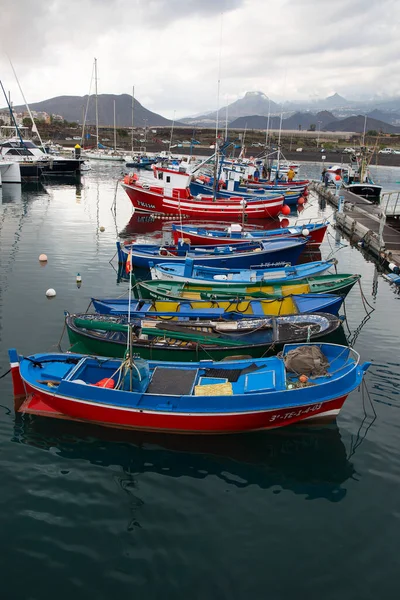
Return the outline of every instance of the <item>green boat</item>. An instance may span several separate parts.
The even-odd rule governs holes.
[[[265,299],[281,298],[294,295],[316,293],[327,293],[345,297],[356,283],[360,280],[361,275],[340,274],[325,275],[305,278],[289,284],[238,284],[221,286],[210,284],[180,282],[159,280],[142,281],[136,282],[142,298],[178,300],[187,299],[193,300],[224,299],[235,298],[248,299],[252,298]]]
[[[132,351],[149,360],[176,361],[222,360],[233,356],[244,355],[256,358],[275,354],[283,349],[285,343],[300,343],[310,341],[321,341],[342,344],[347,343],[340,319],[330,314],[318,313],[314,314],[281,316],[237,321],[204,321],[168,322],[151,319],[144,319],[128,326],[126,317],[94,314],[66,315],[66,327],[71,346],[70,351],[89,354],[122,358],[126,354],[128,330],[131,326],[132,338]]]

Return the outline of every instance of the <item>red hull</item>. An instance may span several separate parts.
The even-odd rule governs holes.
[[[142,188],[138,185],[121,183],[136,210],[153,214],[157,213],[173,215],[186,215],[195,219],[228,220],[242,219],[244,215],[251,218],[263,219],[276,217],[280,214],[284,201],[283,196],[270,199],[249,202],[245,208],[242,207],[240,198],[224,199],[213,200],[212,198],[203,197],[199,200],[190,195],[186,195],[186,189],[177,189],[176,197],[164,196],[160,188],[151,186],[148,190]]]
[[[237,243],[241,242],[246,243],[253,240],[250,238],[218,238],[184,231],[183,236],[188,239],[192,245],[213,245],[217,244],[219,245]],[[307,247],[310,246],[317,248],[320,246],[323,240],[327,229],[327,224],[319,229],[311,231],[309,235],[309,239],[307,243]],[[281,234],[271,235],[267,235],[265,239],[275,239],[281,236],[288,237],[299,237],[298,235],[289,233],[285,234]],[[177,243],[182,236],[178,230],[174,229],[173,234],[174,243]],[[256,237],[254,241],[258,241]]]
[[[60,397],[27,387],[32,394],[20,407],[20,411],[35,414],[85,421],[106,426],[126,428],[138,430],[166,432],[186,434],[222,434],[246,432],[278,428],[306,420],[324,420],[332,418],[338,414],[347,396],[343,396],[332,400],[293,408],[276,409],[245,413],[217,414],[201,414],[181,415],[164,412],[134,409],[128,410],[114,407]]]

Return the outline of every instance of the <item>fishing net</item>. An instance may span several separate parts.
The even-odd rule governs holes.
[[[322,376],[328,373],[329,362],[319,346],[301,346],[289,351],[284,357],[285,366],[287,371],[295,373],[299,375],[303,374],[314,377]]]

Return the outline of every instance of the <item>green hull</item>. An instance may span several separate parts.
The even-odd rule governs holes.
[[[195,299],[193,295],[198,295],[198,299],[225,299],[232,298],[277,299],[289,294],[316,293],[327,293],[345,297],[360,279],[360,275],[327,275],[297,281],[289,286],[267,286],[275,288],[273,292],[267,294],[262,291],[260,284],[256,285],[240,284],[220,286],[213,286],[213,284],[197,284],[169,281],[155,280],[138,282],[142,299],[179,300],[185,297]],[[308,286],[307,291],[304,286]]]
[[[220,360],[229,357],[241,355],[246,355],[256,358],[275,354],[283,349],[284,343],[280,343],[231,347],[221,347],[196,345],[183,347],[162,347],[150,345],[137,344],[133,343],[133,353],[139,354],[141,358],[149,360],[194,362],[205,359]],[[69,339],[71,346],[70,350],[74,352],[103,356],[124,358],[126,350],[126,344],[110,340],[101,339],[67,328]],[[327,343],[348,344],[342,326],[330,333],[312,336],[310,341],[323,341]]]

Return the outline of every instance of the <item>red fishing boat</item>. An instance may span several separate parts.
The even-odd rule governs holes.
[[[277,217],[281,212],[284,201],[283,195],[272,194],[253,199],[237,197],[225,198],[215,198],[211,195],[192,195],[189,188],[191,175],[185,172],[176,171],[171,169],[154,167],[153,172],[155,180],[139,178],[136,174],[125,176],[122,185],[136,210],[147,213],[156,214],[181,215],[199,219],[224,220],[234,220],[246,218],[261,219]]]
[[[360,385],[369,363],[359,364],[359,355],[348,347],[331,344],[286,345],[281,356],[275,357],[217,362],[206,360],[196,363],[183,363],[104,358],[73,354],[38,354],[28,357],[19,357],[14,349],[9,351],[13,381],[16,412],[79,420],[114,427],[181,433],[225,434],[277,428],[305,420],[323,420],[335,417],[339,412],[348,394]],[[308,369],[311,378],[298,374],[298,364],[302,365],[303,374]]]

